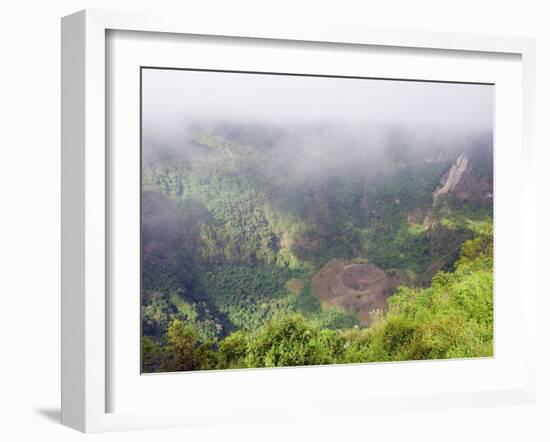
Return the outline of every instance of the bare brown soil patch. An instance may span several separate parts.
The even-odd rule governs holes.
[[[405,276],[399,271],[391,271],[387,273],[372,264],[355,264],[345,260],[333,259],[326,264],[312,279],[312,287],[314,292],[325,306],[339,307],[351,312],[357,316],[362,324],[369,325],[372,312],[378,310],[387,311],[387,297],[394,293],[398,285],[403,285],[408,282]]]

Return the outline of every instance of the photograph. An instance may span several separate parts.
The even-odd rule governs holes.
[[[141,67],[141,193],[140,234],[141,246],[140,341],[142,374],[190,371],[265,368],[493,357],[493,158],[494,84],[308,74]]]

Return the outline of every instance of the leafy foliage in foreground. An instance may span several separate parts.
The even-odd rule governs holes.
[[[380,313],[369,328],[328,329],[295,313],[271,319],[262,326],[252,331],[238,330],[219,341],[200,339],[196,329],[176,319],[169,324],[165,342],[157,342],[146,336],[142,341],[143,371],[149,372],[292,366],[349,363],[492,356],[493,343],[493,247],[492,224],[478,225],[476,237],[463,244],[460,257],[453,272],[438,272],[428,288],[402,287],[390,300],[387,314]]]

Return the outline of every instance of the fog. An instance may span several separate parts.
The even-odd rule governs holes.
[[[194,250],[200,246],[195,234],[186,230],[219,216],[206,210],[205,199],[212,199],[224,209],[234,204],[267,204],[277,213],[289,213],[312,225],[333,226],[331,219],[346,220],[341,226],[353,225],[357,209],[367,211],[368,199],[388,196],[394,202],[394,194],[407,195],[402,204],[431,204],[433,192],[459,156],[466,153],[474,186],[481,173],[487,182],[492,182],[492,152],[493,86],[482,85],[228,73],[145,69],[142,78],[142,149],[144,188],[164,195],[143,194],[144,227],[151,234],[165,223],[167,232],[177,231],[190,242],[185,247]],[[176,212],[170,198],[177,195],[178,207]],[[372,212],[361,212],[361,223]],[[234,196],[238,193],[244,195],[242,200]]]
[[[423,82],[370,79],[357,79],[238,73],[185,71],[181,70],[144,69],[142,75],[143,124],[146,131],[157,132],[171,131],[193,120],[220,120],[236,122],[249,122],[277,125],[293,125],[319,123],[358,125],[386,124],[422,128],[450,128],[464,130],[491,130],[493,122],[493,87],[489,85]]]
[[[363,174],[366,168],[372,173],[383,166],[384,157],[420,158],[424,161],[445,161],[456,158],[458,152],[492,144],[493,104],[493,87],[489,85],[336,78],[152,69],[143,69],[142,80],[143,157],[146,161],[167,150],[183,155],[191,162],[198,161],[205,152],[195,144],[196,128],[258,148],[270,148],[263,155],[268,176],[284,169],[288,171],[287,179],[348,174],[355,168]]]

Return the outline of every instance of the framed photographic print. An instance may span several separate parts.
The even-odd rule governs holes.
[[[493,356],[493,85],[237,71],[220,71],[141,67],[141,279],[141,373],[244,368],[256,368]]]
[[[102,11],[85,11],[63,18],[63,133],[62,422],[83,432],[236,422],[427,408],[479,406],[532,402],[535,390],[532,307],[537,292],[532,279],[523,277],[535,258],[532,174],[534,83],[534,43],[530,39],[341,28],[254,27],[243,23],[220,24]]]

